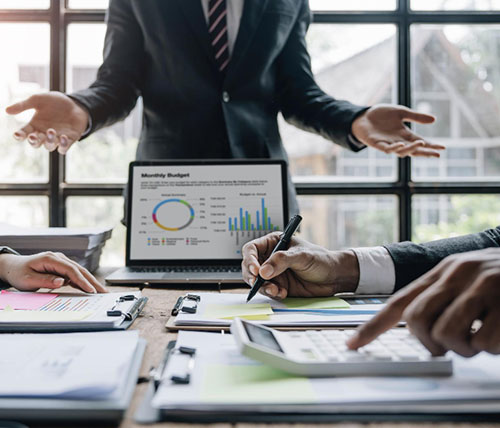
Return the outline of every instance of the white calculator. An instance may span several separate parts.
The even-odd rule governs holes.
[[[231,330],[241,354],[271,366],[294,374],[312,377],[353,376],[450,376],[453,370],[452,360],[448,357],[433,357],[425,347],[406,329],[400,328],[390,330],[371,343],[355,351],[347,349],[345,341],[355,330],[325,330],[279,331],[237,318],[231,325]]]

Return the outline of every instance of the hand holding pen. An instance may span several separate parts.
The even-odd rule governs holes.
[[[293,236],[287,250],[273,251],[280,240],[282,233],[274,232],[247,243],[243,248],[242,274],[245,282],[251,286],[255,283],[259,275],[265,281],[261,287],[260,292],[270,297],[282,299],[288,297],[322,297],[331,296],[339,292],[351,292],[356,289],[359,279],[359,270],[357,258],[353,251],[331,251],[300,238]]]
[[[271,253],[270,257],[272,257],[275,253],[279,251],[286,250],[290,244],[293,235],[297,229],[299,225],[302,220],[302,217],[296,214],[289,222],[284,231],[281,235],[278,242]],[[247,303],[251,300],[259,290],[265,282],[265,281],[259,274],[251,289],[247,298]]]

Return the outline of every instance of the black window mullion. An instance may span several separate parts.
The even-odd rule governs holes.
[[[64,0],[51,0],[50,18],[51,32],[50,83],[50,89],[56,91],[64,91],[65,85],[66,31],[62,17],[62,12],[64,8]],[[50,226],[65,226],[65,206],[62,188],[63,189],[65,166],[64,158],[55,151],[50,153],[49,162],[49,222]]]

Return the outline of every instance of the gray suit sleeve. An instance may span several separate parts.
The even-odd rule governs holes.
[[[396,275],[396,282],[395,291],[399,290],[434,267],[443,259],[452,254],[478,250],[493,247],[500,247],[500,226],[493,229],[486,230],[480,233],[429,242],[422,244],[418,244],[410,242],[403,242],[384,246],[389,252],[394,262]]]

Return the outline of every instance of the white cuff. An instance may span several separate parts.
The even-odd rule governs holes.
[[[394,263],[388,251],[383,247],[366,247],[364,248],[352,248],[358,259],[360,273],[359,283],[355,294],[393,294],[395,286],[395,268]]]

